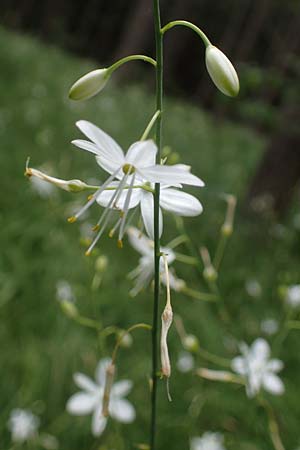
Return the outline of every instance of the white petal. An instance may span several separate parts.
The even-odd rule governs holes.
[[[140,204],[141,208],[141,212],[146,231],[150,239],[154,240],[154,202],[152,193],[144,192],[143,193]],[[163,219],[162,214],[160,208],[159,211],[159,236],[161,236],[163,228]]]
[[[79,148],[87,151],[96,155],[100,155],[101,153],[101,151],[97,145],[89,141],[78,139],[77,139],[70,142],[74,145]]]
[[[247,371],[246,362],[244,358],[239,356],[234,358],[233,359],[231,362],[231,366],[232,370],[241,375],[246,375]]]
[[[199,215],[203,210],[202,206],[198,199],[191,195],[177,190],[168,188],[169,189],[161,189],[160,200],[160,204],[162,208],[168,211],[181,216],[190,216],[190,217]]]
[[[143,234],[138,229],[133,227],[129,227],[127,231],[127,232],[131,246],[138,252],[143,255],[148,256],[148,255],[153,253],[153,241],[151,240]]]
[[[97,382],[100,386],[104,386],[105,385],[106,375],[106,371],[111,362],[111,359],[109,358],[104,358],[100,360],[97,366],[95,374],[95,378]]]
[[[157,151],[157,147],[151,139],[146,141],[140,141],[135,143],[131,145],[126,155],[126,163],[131,164],[136,167],[142,168],[155,165],[156,155]]]
[[[97,389],[97,385],[91,379],[85,375],[81,373],[75,373],[73,377],[74,379],[75,384],[80,388],[90,393],[94,393]]]
[[[120,164],[119,160],[114,160],[107,157],[100,156],[96,156],[96,160],[99,166],[103,168],[106,171],[111,174],[120,169],[118,173],[116,174],[116,178],[120,179],[124,174],[121,168],[122,164]]]
[[[271,393],[275,395],[279,395],[283,394],[285,390],[284,385],[280,378],[276,375],[271,373],[268,373],[264,375],[263,381],[263,385],[264,389]]]
[[[125,423],[129,423],[133,421],[134,421],[135,417],[136,416],[134,407],[131,404],[128,400],[122,399],[111,399],[110,406],[110,415],[115,419],[121,422]]]
[[[121,397],[125,396],[129,393],[132,388],[133,384],[132,381],[128,380],[121,380],[123,381],[119,381],[113,384],[112,388],[111,393],[112,396]]]
[[[124,164],[124,154],[121,148],[109,135],[93,124],[85,120],[81,120],[75,123],[80,130],[84,134],[102,150],[102,155],[107,157],[107,159],[114,161],[120,165]]]
[[[94,436],[98,436],[101,435],[105,428],[107,423],[107,418],[105,418],[102,414],[102,405],[99,405],[99,406],[94,412],[92,419],[92,432]]]
[[[205,185],[201,179],[182,168],[177,165],[170,166],[162,165],[154,165],[149,167],[140,169],[138,170],[143,177],[148,181],[173,185],[178,185],[178,183],[197,186],[201,187]]]
[[[282,370],[284,366],[283,362],[281,360],[277,359],[273,359],[269,361],[268,362],[266,365],[267,370],[271,372],[278,372]]]
[[[270,348],[268,343],[265,339],[261,338],[257,338],[253,343],[250,350],[251,356],[249,357],[262,361],[264,361],[268,359],[270,354]]]
[[[71,414],[76,415],[83,415],[90,414],[93,410],[95,406],[97,399],[97,397],[93,394],[81,393],[81,392],[73,395],[68,401],[66,407],[67,411]]]
[[[97,203],[102,206],[105,207],[108,205],[111,199],[115,192],[115,190],[104,190],[97,198]],[[129,209],[131,209],[135,207],[139,204],[141,196],[141,189],[132,189],[132,192],[129,205]],[[119,198],[116,205],[116,208],[120,209],[124,209],[123,208],[128,190],[124,189]],[[109,187],[117,187],[119,183],[118,182],[114,182],[109,185]]]

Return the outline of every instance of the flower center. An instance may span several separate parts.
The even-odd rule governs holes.
[[[130,164],[127,163],[123,165],[122,169],[124,173],[125,174],[129,174],[129,175],[134,173],[135,172],[135,168]]]

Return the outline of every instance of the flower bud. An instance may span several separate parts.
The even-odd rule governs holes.
[[[69,92],[69,98],[77,101],[89,99],[101,91],[105,86],[110,76],[110,72],[107,68],[100,69],[94,70],[88,73],[76,81],[72,86]]]
[[[65,315],[70,318],[74,318],[78,316],[78,312],[77,308],[73,302],[68,300],[61,300],[60,303],[61,308]]]
[[[79,192],[87,189],[87,184],[77,179],[69,180],[65,180],[53,177],[46,174],[37,169],[26,167],[25,175],[28,177],[36,177],[41,180],[49,183],[53,184],[61,189],[62,189],[69,192]]]
[[[190,352],[196,352],[199,348],[199,342],[196,336],[192,335],[193,334],[189,334],[185,336],[184,337],[182,342],[185,349]]]
[[[239,92],[239,80],[235,69],[230,61],[223,52],[216,47],[210,44],[206,48],[206,53],[205,57],[206,61],[206,66],[209,74],[212,80],[218,89],[224,94],[228,96],[233,97],[237,96]]]
[[[120,342],[120,346],[124,348],[130,348],[132,346],[133,340],[132,336],[128,333],[122,335],[122,338]]]
[[[96,260],[95,264],[95,268],[97,272],[102,273],[106,271],[108,264],[108,258],[104,255],[100,255]]]

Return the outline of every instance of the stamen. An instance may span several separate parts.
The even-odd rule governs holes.
[[[126,220],[129,209],[130,202],[133,188],[134,183],[135,179],[135,174],[133,174],[131,181],[125,200],[123,208],[123,214],[122,221],[120,226],[119,235],[119,241],[122,241],[122,239],[124,235]]]

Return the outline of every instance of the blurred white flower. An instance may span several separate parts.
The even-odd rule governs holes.
[[[109,358],[105,358],[100,360],[96,369],[95,378],[95,382],[84,374],[78,373],[74,373],[74,381],[78,387],[83,390],[71,396],[67,403],[66,408],[69,413],[77,416],[92,414],[92,432],[94,436],[99,436],[105,429],[107,422],[107,418],[103,416],[102,412],[106,375],[106,371],[111,362]],[[125,423],[130,423],[134,421],[135,417],[135,410],[129,401],[124,398],[132,388],[132,382],[128,380],[123,380],[113,384],[110,392],[109,411],[109,415],[116,420]]]
[[[268,335],[272,335],[276,333],[278,331],[279,327],[277,320],[271,318],[267,318],[261,322],[261,331]]]
[[[193,369],[195,365],[194,357],[191,354],[191,353],[184,351],[183,351],[179,353],[178,359],[176,365],[177,368],[180,372],[185,373],[189,372],[189,371],[193,370]]]
[[[260,284],[257,280],[251,279],[253,280],[247,280],[245,284],[245,288],[248,295],[254,298],[258,298],[262,293],[262,288]]]
[[[191,439],[190,446],[190,450],[225,450],[224,443],[224,438],[222,434],[217,432],[206,432],[201,436],[203,437],[195,437]]]
[[[135,280],[135,286],[130,292],[132,296],[136,295],[145,287],[150,283],[154,275],[154,245],[153,241],[140,232],[137,228],[129,227],[127,231],[130,243],[133,248],[142,255],[139,261],[138,267],[132,271],[129,275],[130,278]],[[170,287],[174,290],[179,291],[185,285],[184,281],[177,278],[175,274],[169,271],[169,275]],[[176,259],[175,254],[171,248],[161,247],[161,252],[166,254],[168,266]],[[160,270],[162,282],[166,285],[165,269],[163,261],[161,257],[160,264]]]
[[[270,359],[270,347],[266,340],[262,338],[257,338],[250,348],[244,342],[240,346],[242,356],[235,357],[232,361],[232,369],[237,373],[245,378],[246,384],[246,391],[248,396],[252,397],[259,393],[260,389],[262,388],[275,395],[281,395],[284,391],[284,387],[283,383],[276,373],[283,369],[283,362],[278,359]]]
[[[37,433],[40,422],[39,418],[32,413],[31,411],[23,409],[12,409],[8,423],[8,427],[11,432],[13,442],[22,443],[35,437]]]
[[[71,286],[66,280],[59,280],[56,284],[56,296],[57,300],[61,302],[65,301],[72,302],[75,300],[75,296]]]
[[[285,297],[286,302],[292,307],[296,307],[300,306],[300,284],[296,285],[293,285],[287,288],[286,294]]]

